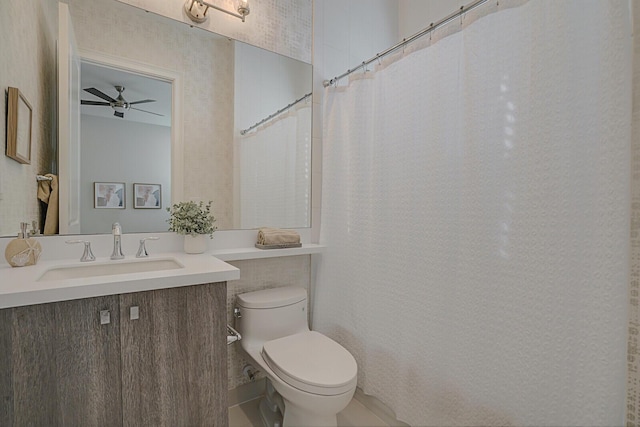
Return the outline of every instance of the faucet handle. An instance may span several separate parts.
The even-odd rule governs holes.
[[[80,259],[81,263],[82,262],[94,261],[96,259],[93,253],[92,253],[90,241],[82,240],[67,240],[66,243],[69,244],[73,244],[84,243],[84,251]]]
[[[159,237],[151,236],[153,237],[146,237],[140,240],[140,243],[138,251],[136,255],[137,259],[138,258],[148,257],[148,251],[147,253],[145,242],[148,240],[159,240]]]

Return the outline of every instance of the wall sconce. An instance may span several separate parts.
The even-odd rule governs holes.
[[[185,0],[184,9],[188,17],[193,21],[197,23],[204,23],[208,18],[207,14],[209,7],[238,18],[245,22],[245,17],[251,12],[248,4],[248,0],[238,0],[236,6],[237,13],[227,10],[209,3],[203,0]]]

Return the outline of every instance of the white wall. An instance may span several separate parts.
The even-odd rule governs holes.
[[[431,24],[459,10],[460,7],[470,3],[470,0],[397,0],[398,6],[398,41],[408,37],[426,28]]]
[[[150,232],[168,229],[166,208],[171,202],[171,132],[169,127],[87,115],[82,115],[81,142],[81,233],[110,233],[112,222],[120,222],[127,233],[127,227],[138,232]],[[94,182],[125,182],[125,209],[95,209],[94,204]],[[161,184],[162,194],[162,205],[160,209],[134,209],[133,183]]]

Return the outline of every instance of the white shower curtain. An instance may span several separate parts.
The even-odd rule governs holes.
[[[508,0],[486,6],[498,10],[460,27],[459,31],[350,82],[349,86],[326,89],[324,103],[322,222],[321,243],[328,245],[318,267],[313,326],[349,348],[358,361],[358,386],[388,405],[400,419],[413,425],[623,425],[625,399],[626,314],[628,269],[631,108],[631,28],[627,1],[533,0],[508,9]]]
[[[255,228],[267,226],[294,228],[308,226],[310,202],[311,108],[310,104],[303,103],[293,108],[287,113],[249,133],[239,139],[240,169],[240,228]]]

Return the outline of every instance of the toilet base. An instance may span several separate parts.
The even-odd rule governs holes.
[[[284,403],[283,422],[284,427],[337,427],[337,413],[346,408],[355,392],[355,387],[347,393],[332,396],[316,395],[300,391],[281,381],[270,379],[275,390]]]
[[[266,400],[263,397],[260,403],[259,408],[260,417],[262,421],[264,426],[269,427],[282,427],[283,423],[282,414],[278,411],[271,411]]]
[[[285,407],[283,423],[283,427],[298,427],[302,426],[307,427],[337,427],[337,418],[336,414],[318,414],[309,412],[308,409],[299,408],[284,399],[285,403]]]
[[[272,386],[271,382],[267,377],[266,382],[266,387],[265,394],[260,401],[259,408],[260,416],[264,427],[283,427],[283,421],[284,403],[282,399]]]

